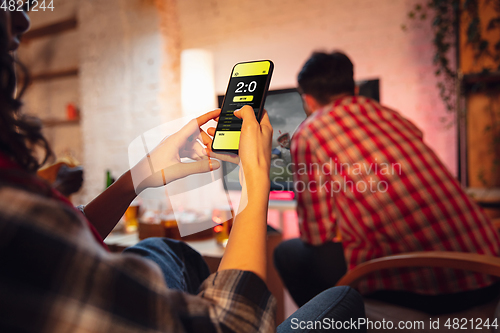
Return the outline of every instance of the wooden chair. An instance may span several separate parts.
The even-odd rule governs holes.
[[[354,269],[350,271],[338,282],[336,286],[345,285],[353,287],[368,274],[385,269],[411,267],[437,267],[457,269],[486,274],[500,277],[500,258],[479,254],[455,252],[412,252],[414,253],[399,254],[375,259],[359,265]],[[443,326],[449,318],[464,318],[471,319],[482,318],[483,323],[488,317],[490,324],[497,317],[498,328],[490,327],[491,332],[496,332],[500,332],[500,308],[499,297],[495,301],[457,313],[434,316],[415,310],[375,300],[365,299],[365,307],[367,318],[372,321],[391,320],[395,325],[400,321],[422,321],[426,324],[424,329],[416,330],[402,330],[402,332],[449,332],[454,330]],[[429,321],[439,319],[439,329],[429,329]],[[469,320],[466,332],[490,332],[483,327],[477,330],[471,329]]]

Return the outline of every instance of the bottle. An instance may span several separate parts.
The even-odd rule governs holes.
[[[111,175],[111,171],[109,170],[107,170],[106,173],[106,184],[105,188],[107,188],[113,184],[114,180]]]

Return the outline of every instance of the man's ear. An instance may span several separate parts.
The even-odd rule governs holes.
[[[312,95],[306,94],[302,94],[302,98],[306,109],[306,113],[310,114],[317,110],[321,107],[321,105]]]

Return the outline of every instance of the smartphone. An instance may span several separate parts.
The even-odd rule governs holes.
[[[269,86],[274,66],[273,62],[269,60],[259,60],[261,61],[243,62],[237,64],[233,67],[227,89],[221,109],[221,112],[212,143],[212,150],[215,152],[226,152],[238,154],[239,142],[242,124],[242,120],[234,116],[234,111],[239,109],[245,105],[251,106],[254,110],[257,120],[260,122],[262,115],[266,96]]]

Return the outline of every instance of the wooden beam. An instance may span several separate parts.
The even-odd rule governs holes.
[[[500,71],[495,71],[495,72],[472,74],[464,75],[462,81],[463,83],[464,93],[469,94],[468,99],[470,99],[470,94],[474,94],[476,92],[483,92],[492,89],[497,89],[500,85]]]
[[[61,33],[67,31],[72,30],[77,28],[77,17],[73,17],[68,19],[51,24],[37,28],[32,29],[23,35],[22,38],[23,41],[31,41],[31,40],[47,36]]]
[[[78,68],[69,68],[71,69],[57,70],[59,71],[42,72],[31,76],[31,81],[40,81],[49,80],[53,79],[67,77],[76,76],[80,73]]]
[[[476,74],[472,74],[464,75],[463,80],[466,84],[471,84],[484,82],[487,83],[496,83],[500,82],[500,71],[496,71],[494,72],[480,73]]]

